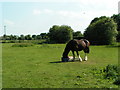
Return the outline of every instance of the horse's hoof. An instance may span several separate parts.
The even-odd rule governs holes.
[[[87,56],[85,56],[84,61],[87,61]]]
[[[87,59],[84,59],[84,61],[87,61]]]
[[[78,60],[81,62],[84,60],[80,59]]]

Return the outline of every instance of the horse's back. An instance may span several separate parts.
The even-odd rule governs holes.
[[[79,42],[79,40],[75,39],[71,40],[67,43],[67,46],[70,50],[75,51],[80,51],[84,48],[83,47]]]
[[[88,53],[89,49],[88,51],[89,48],[89,44],[90,45],[89,41],[85,39],[79,39],[81,40],[75,39],[71,40],[67,43],[67,46],[70,50],[75,51],[80,51],[85,49],[88,48],[87,51]]]

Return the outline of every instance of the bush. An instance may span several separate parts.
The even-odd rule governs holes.
[[[33,46],[33,44],[29,43],[15,43],[17,44],[13,44],[12,47],[26,47]]]
[[[105,78],[110,79],[117,79],[118,77],[118,66],[116,65],[110,65],[106,66],[106,67],[103,71],[105,74]]]
[[[108,65],[103,69],[100,70],[95,68],[93,70],[92,68],[92,72],[94,76],[94,77],[99,78],[105,79],[109,79],[113,81],[113,84],[120,85],[120,76],[119,78],[120,74],[119,72],[120,68],[118,65],[114,65],[110,64]]]

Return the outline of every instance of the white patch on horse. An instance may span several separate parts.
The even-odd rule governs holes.
[[[85,57],[84,60],[87,61],[87,55],[85,53]]]
[[[82,59],[79,54],[79,60],[82,61]]]

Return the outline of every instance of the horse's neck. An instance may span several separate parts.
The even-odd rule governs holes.
[[[66,47],[63,53],[63,57],[66,58],[68,58],[68,54],[70,51],[70,49]]]

